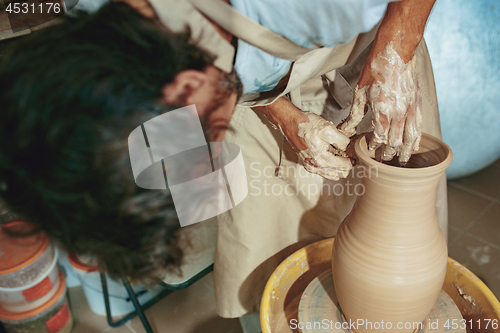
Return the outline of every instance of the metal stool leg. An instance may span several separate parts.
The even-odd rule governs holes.
[[[143,311],[147,309],[154,304],[164,297],[172,292],[172,290],[166,289],[147,302],[141,306],[138,301],[136,296],[131,287],[128,281],[124,282],[124,287],[126,288],[130,298],[136,310],[130,313],[116,322],[113,322],[110,305],[109,294],[107,286],[107,282],[106,277],[104,272],[100,272],[101,283],[103,291],[103,295],[105,304],[107,322],[110,327],[117,327],[121,326],[139,314],[142,322],[144,323],[143,319],[146,320],[146,325],[143,325],[148,333],[153,333],[149,324],[145,316]]]
[[[108,290],[106,277],[105,273],[101,271],[100,274],[102,288],[106,311],[106,316],[109,327],[117,327],[121,326],[136,316],[139,316],[144,327],[147,333],[153,333],[152,329],[144,313],[144,311],[164,297],[174,291],[186,288],[213,270],[213,264],[212,264],[182,284],[175,285],[171,285],[164,283],[160,283],[165,289],[149,301],[142,305],[139,302],[127,278],[121,280],[134,306],[135,310],[116,322],[113,322],[110,305],[109,292]]]
[[[148,320],[145,315],[141,306],[138,301],[134,292],[127,278],[123,278],[122,281],[128,293],[140,319],[147,333],[153,333],[153,332]]]

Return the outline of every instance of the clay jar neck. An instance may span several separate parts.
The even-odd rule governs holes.
[[[366,137],[360,138],[355,145],[355,150],[359,160],[359,164],[362,169],[363,175],[363,183],[365,187],[365,196],[375,191],[378,197],[395,198],[399,198],[405,202],[412,197],[424,194],[428,196],[430,201],[435,202],[436,190],[441,176],[452,161],[453,155],[451,149],[442,141],[430,135],[423,133],[420,144],[420,148],[417,153],[413,154],[408,163],[405,167],[389,165],[374,160],[375,152],[369,150],[367,146]]]

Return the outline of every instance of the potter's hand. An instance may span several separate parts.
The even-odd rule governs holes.
[[[339,129],[343,133],[350,137],[355,133],[355,129],[363,117],[368,105],[371,109],[374,133],[373,138],[370,143],[370,148],[375,149],[383,145],[384,150],[382,156],[382,160],[391,160],[395,154],[399,154],[399,160],[403,165],[408,161],[412,153],[418,149],[422,128],[421,96],[415,68],[416,64],[415,56],[417,48],[422,39],[427,19],[436,0],[402,0],[389,3],[383,19],[379,27],[369,55],[361,73],[360,79],[356,88],[350,115]]]
[[[415,66],[415,55],[409,62],[405,63],[389,42],[385,50],[381,52],[363,68],[359,82],[355,90],[354,100],[349,117],[340,127],[340,131],[348,136],[354,135],[356,127],[363,118],[367,105],[371,109],[374,134],[369,145],[370,149],[376,149],[383,145],[385,146],[382,155],[382,160],[389,161],[397,154],[401,164],[405,164],[413,153],[418,150],[422,129],[421,96]]]
[[[318,174],[328,179],[335,180],[347,177],[348,174],[352,167],[351,160],[348,158],[334,155],[330,150],[331,145],[343,152],[349,143],[349,139],[338,131],[334,124],[315,114],[310,112],[303,112],[307,116],[307,120],[298,124],[298,133],[294,134],[295,128],[291,134],[285,135],[287,139],[298,153],[299,158],[307,171]],[[297,142],[295,148],[293,141]]]
[[[332,153],[332,146],[336,148],[338,153],[344,151],[349,143],[349,139],[338,131],[334,124],[317,115],[310,112],[304,112],[295,107],[287,98],[282,97],[269,106],[257,107],[257,109],[266,115],[270,121],[280,128],[287,140],[298,155],[300,160],[307,171],[320,175],[327,179],[336,180],[347,177],[352,167],[351,160],[347,157],[338,156]]]

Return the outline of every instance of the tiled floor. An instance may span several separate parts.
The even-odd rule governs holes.
[[[243,333],[238,319],[222,319],[216,313],[212,274],[209,274],[188,288],[173,292],[147,310],[146,314],[155,333]],[[71,333],[98,333],[102,332],[117,333],[142,333],[146,331],[137,317],[120,328],[109,328],[105,317],[96,315],[90,310],[80,287],[69,288],[69,294],[76,323]]]
[[[461,263],[473,272],[487,285],[497,298],[500,298],[500,159],[492,165],[474,175],[448,182],[449,222],[449,256]]]

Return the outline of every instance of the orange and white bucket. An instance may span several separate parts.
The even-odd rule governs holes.
[[[0,319],[7,333],[15,333],[19,332],[32,333],[70,333],[73,325],[73,319],[66,294],[66,286],[63,274],[59,273],[60,284],[56,292],[50,300],[38,308],[24,312],[10,312],[0,308]]]
[[[0,306],[5,310],[12,312],[25,312],[39,307],[50,299],[57,291],[60,284],[57,263],[57,253],[49,243],[48,237],[41,233],[27,237],[11,237],[5,231],[9,229],[16,232],[22,232],[27,231],[31,227],[28,223],[19,221],[9,223],[0,227]]]
[[[46,272],[31,283],[25,286],[14,288],[0,288],[0,307],[11,312],[24,312],[35,309],[41,306],[53,297],[57,291],[60,283],[59,272],[57,264],[58,254],[56,249],[51,265]]]
[[[0,287],[5,288],[15,288],[25,286],[30,284],[36,280],[48,270],[53,261],[54,253],[51,245],[50,246],[48,237],[44,233],[39,233],[25,237],[12,237],[7,234],[7,231],[16,232],[27,232],[32,228],[30,224],[22,221],[17,221],[8,223],[0,227]]]

